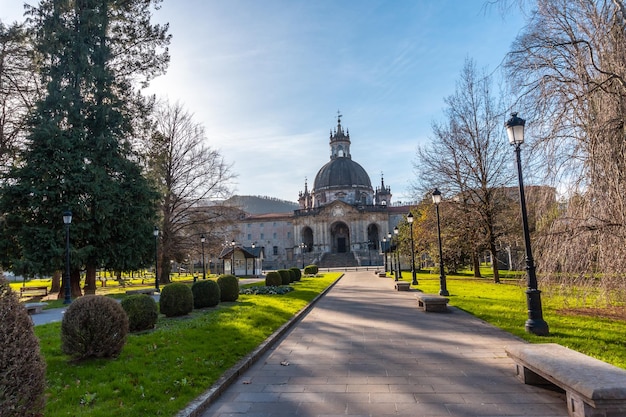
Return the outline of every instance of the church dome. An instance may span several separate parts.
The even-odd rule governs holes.
[[[372,189],[370,178],[364,168],[356,162],[349,158],[345,157],[339,157],[330,161],[319,170],[315,178],[314,185],[314,191],[320,191],[332,189],[346,189],[361,188]]]

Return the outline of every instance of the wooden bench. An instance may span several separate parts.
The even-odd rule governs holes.
[[[515,361],[517,377],[526,384],[537,385],[556,385],[565,391],[568,411],[570,417],[611,417],[626,416],[626,370],[614,366],[557,344],[520,344],[505,347],[506,354]]]
[[[24,305],[29,315],[30,314],[36,314],[41,313],[44,307],[47,306],[47,303],[25,303]]]
[[[398,291],[409,291],[410,287],[410,283],[405,281],[397,281],[395,284],[395,289]]]
[[[384,272],[379,272],[378,275],[378,277],[387,277],[387,274]]]
[[[416,293],[416,297],[418,302],[418,307],[422,308],[426,312],[447,312],[447,304],[449,300],[448,298],[435,294]]]
[[[37,293],[34,295],[42,295],[47,296],[48,294],[48,287],[46,286],[31,286],[29,287],[20,287],[20,297],[24,297],[25,292],[26,293]]]
[[[126,291],[126,294],[131,295],[140,294],[155,295],[153,294],[157,291],[156,290],[155,288],[150,288],[146,289],[142,289],[130,290]]]

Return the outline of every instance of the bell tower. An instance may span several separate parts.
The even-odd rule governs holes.
[[[338,110],[337,126],[335,130],[331,130],[330,135],[331,161],[337,158],[345,157],[351,160],[350,147],[350,138],[349,131],[344,132],[341,123],[341,114]]]

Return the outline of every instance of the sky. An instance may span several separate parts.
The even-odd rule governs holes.
[[[154,12],[154,22],[169,22],[172,39],[170,47],[171,61],[167,74],[152,81],[147,93],[182,104],[205,129],[208,146],[219,151],[237,176],[232,188],[235,194],[268,196],[295,202],[307,179],[310,191],[318,170],[330,159],[329,130],[336,128],[338,111],[342,116],[342,126],[350,132],[352,159],[360,164],[369,174],[373,187],[380,186],[382,175],[386,186],[390,186],[394,202],[411,201],[417,147],[428,143],[432,135],[432,123],[443,119],[444,98],[452,94],[465,61],[472,58],[480,70],[497,71],[516,36],[524,25],[523,17],[510,9],[506,17],[497,6],[487,6],[485,0],[164,0],[160,9]],[[22,20],[24,0],[0,0],[0,19],[5,23]]]

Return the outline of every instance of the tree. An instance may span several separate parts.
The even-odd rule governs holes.
[[[491,253],[495,283],[499,281],[497,258],[497,246],[498,240],[506,230],[506,222],[500,215],[507,200],[504,197],[503,188],[513,177],[513,172],[510,168],[510,157],[507,152],[508,142],[503,135],[501,107],[492,90],[492,77],[478,73],[472,60],[467,60],[463,68],[454,94],[445,99],[447,105],[445,122],[433,124],[434,138],[428,146],[418,148],[416,161],[414,165],[422,190],[437,187],[447,191],[457,204],[457,215],[453,218],[463,223],[455,227],[460,234],[459,242],[470,241],[475,246],[472,252],[475,262],[480,249],[485,247]]]
[[[126,24],[136,24],[133,13],[142,13],[151,1],[86,0],[79,2],[45,0],[36,8],[31,8],[29,13],[36,30],[36,47],[43,58],[41,78],[47,89],[45,97],[38,102],[28,122],[29,132],[25,148],[20,154],[19,163],[12,167],[0,196],[0,209],[4,216],[2,227],[2,261],[23,274],[49,273],[61,268],[64,248],[62,212],[71,208],[73,215],[71,230],[72,254],[72,294],[80,296],[79,271],[83,266],[86,270],[85,289],[90,292],[95,290],[95,272],[98,267],[119,270],[137,269],[151,261],[153,250],[150,238],[154,221],[157,195],[143,175],[130,146],[133,132],[126,92],[133,89],[129,76],[113,75],[112,64],[122,65],[124,53],[129,59],[128,75],[144,70],[136,66],[138,54],[132,51],[120,52],[128,39],[115,43],[122,33],[152,33],[149,20],[140,20],[143,26],[130,28],[125,32],[120,29]],[[153,48],[152,57],[168,58]]]
[[[626,271],[626,251],[624,243],[626,236],[626,157],[626,8],[623,0],[539,0],[529,22],[514,44],[507,61],[509,75],[520,98],[518,109],[528,121],[526,137],[542,155],[548,181],[558,185],[566,197],[566,204],[545,223],[538,244],[538,265],[543,272],[567,272],[586,278],[592,273],[605,273],[603,283],[625,287],[624,280],[612,281],[616,274]],[[569,274],[552,274],[557,277]]]
[[[17,23],[7,26],[0,22],[0,161],[3,167],[8,166],[20,144],[23,140],[26,132],[26,116],[36,100],[40,95],[36,64],[31,40],[23,25]]]
[[[164,283],[169,282],[170,266],[172,260],[181,260],[200,243],[200,235],[204,233],[208,241],[207,246],[212,245],[217,236],[212,236],[206,229],[208,224],[222,216],[219,205],[209,206],[209,200],[228,196],[230,183],[234,176],[231,172],[231,168],[218,151],[205,145],[206,139],[203,126],[193,120],[193,115],[186,111],[181,105],[162,102],[157,107],[153,116],[154,130],[145,147],[147,168],[150,176],[154,180],[161,195],[159,210],[161,221],[161,250],[159,263],[161,267],[160,280]]]

